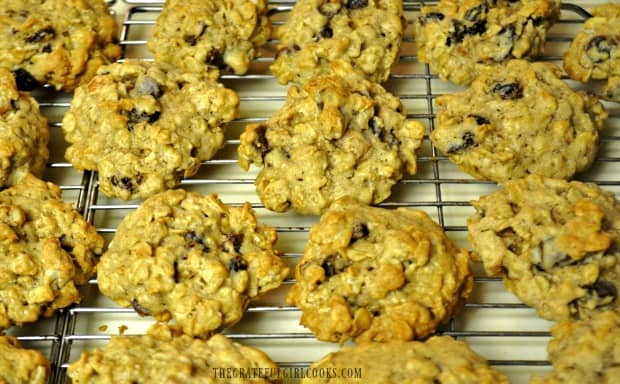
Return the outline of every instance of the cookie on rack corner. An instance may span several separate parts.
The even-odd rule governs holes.
[[[560,77],[562,69],[551,63],[537,62],[533,63],[523,60],[512,60],[504,65],[485,68],[466,90],[438,97],[435,103],[443,109],[438,112],[436,128],[431,132],[430,137],[435,146],[464,171],[477,178],[501,182],[534,174],[550,177],[569,179],[576,173],[586,170],[594,161],[607,113],[598,99],[592,94],[572,90]]]
[[[607,79],[607,83],[601,94],[602,98],[620,103],[620,4],[607,3],[593,8],[592,13],[593,17],[585,21],[582,30],[577,33],[564,57],[563,66],[570,78],[586,83],[592,79],[597,80]]]
[[[319,214],[327,208],[332,201],[344,196],[354,196],[367,204],[378,204],[390,195],[392,186],[402,178],[405,171],[412,175],[417,171],[416,154],[421,145],[425,131],[424,125],[416,121],[406,119],[406,113],[400,100],[379,85],[352,74],[341,75],[317,76],[308,81],[303,87],[291,86],[284,106],[265,123],[249,124],[242,135],[238,150],[240,167],[247,170],[252,163],[262,168],[256,179],[256,191],[267,209],[282,213],[292,208],[302,214]]]
[[[240,207],[227,206],[215,195],[205,195],[176,188],[150,197],[135,211],[124,217],[109,247],[102,257],[97,268],[99,288],[102,293],[124,307],[132,306],[140,315],[152,315],[162,322],[172,318],[185,334],[205,337],[239,321],[250,300],[279,286],[290,272],[273,246],[277,239],[276,231],[270,227],[258,224],[254,212],[248,203]]]
[[[559,384],[568,383],[591,384],[610,384],[619,382],[620,378],[620,315],[615,311],[607,311],[596,315],[589,319],[580,321],[566,321],[556,324],[552,329],[552,338],[548,346],[549,359],[553,368],[550,374],[543,376],[535,376],[531,378],[530,384]]]
[[[620,285],[620,205],[612,192],[604,191],[594,184],[545,178],[533,175],[526,178],[506,182],[502,189],[471,202],[477,213],[468,219],[468,240],[472,246],[474,259],[482,262],[488,274],[504,277],[505,286],[526,304],[536,309],[540,317],[550,320],[584,319],[602,311],[620,311],[618,293]]]
[[[70,92],[80,85],[90,80],[100,66],[114,62],[122,55],[118,39],[118,24],[103,0],[5,0],[0,6],[0,66],[12,71],[16,79],[18,88],[27,91],[44,84],[49,84],[58,90]]]
[[[351,71],[355,71],[367,79],[381,83],[388,79],[392,66],[398,59],[398,55],[406,22],[403,15],[403,0],[301,0],[296,2],[284,25],[276,30],[276,36],[279,40],[278,51],[274,62],[270,68],[277,79],[283,85],[291,82],[302,84],[314,76],[330,74],[331,70],[330,65],[334,60],[349,65]]]
[[[29,173],[39,177],[43,174],[49,154],[48,146],[49,134],[47,119],[40,112],[38,103],[29,93],[18,91],[13,75],[7,69],[0,67],[0,187],[6,187],[15,184],[21,180]]]
[[[267,16],[268,0],[167,0],[156,22],[152,39],[146,44],[154,56],[156,61],[169,63],[184,71],[201,73],[206,72],[213,78],[220,76],[220,70],[232,72],[236,74],[244,74],[262,46],[267,42],[271,32],[271,25]]]
[[[65,157],[78,170],[97,170],[99,174],[99,187],[107,196],[121,199],[142,198],[177,186],[182,178],[194,175],[198,170],[202,161],[210,159],[222,147],[224,139],[223,124],[235,118],[237,114],[239,99],[237,94],[208,77],[206,73],[199,74],[181,72],[168,65],[133,60],[101,67],[96,76],[87,84],[78,88],[63,121],[62,129],[65,139],[70,145],[66,150]]]
[[[151,327],[145,335],[112,336],[108,344],[101,348],[83,352],[80,357],[69,366],[67,373],[73,384],[106,384],[127,383],[146,384],[155,382],[166,383],[214,383],[263,384],[279,382],[277,365],[261,350],[234,342],[221,334],[217,334],[206,340],[194,338],[181,332],[177,329],[158,324]]]
[[[51,371],[51,365],[48,359],[41,353],[37,351],[23,348],[15,337],[0,335],[0,382],[10,384],[47,384]]]
[[[461,85],[469,84],[486,65],[505,62],[511,59],[529,59],[542,55],[548,30],[560,16],[560,0],[500,0],[496,1],[482,0],[440,0],[437,5],[422,7],[420,16],[414,19],[414,38],[417,49],[417,58],[420,62],[429,64],[431,69],[438,74],[440,78]]]
[[[0,192],[0,236],[3,240],[0,244],[0,329],[37,321],[41,317],[50,317],[56,310],[80,301],[79,286],[85,284],[95,271],[95,265],[104,245],[104,240],[88,222],[69,204],[61,200],[61,189],[52,183],[42,181],[29,174],[21,182]]]
[[[287,294],[286,302],[302,310],[301,324],[311,329],[319,340],[342,343],[351,338],[357,342],[422,339],[435,332],[440,324],[446,322],[465,301],[471,292],[473,280],[469,267],[468,251],[458,249],[439,226],[424,211],[401,208],[394,210],[367,206],[350,198],[342,198],[332,204],[312,229],[302,257],[295,269],[296,282]]]
[[[508,378],[501,372],[489,366],[488,362],[474,351],[463,341],[456,340],[448,336],[434,336],[423,342],[415,341],[391,341],[383,343],[363,343],[334,352],[311,364],[309,372],[334,372],[334,377],[307,377],[302,380],[302,384],[345,384],[353,382],[369,382],[387,384],[416,383],[448,383],[509,384]]]

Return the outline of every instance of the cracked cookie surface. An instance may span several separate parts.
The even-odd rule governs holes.
[[[504,0],[441,0],[437,5],[422,7],[421,15],[414,20],[414,38],[417,49],[417,57],[420,62],[429,64],[432,70],[438,74],[440,78],[462,85],[469,84],[484,66],[502,62],[512,59],[521,59],[534,58],[542,54],[548,30],[560,15],[560,2],[556,0],[520,0],[516,1]]]
[[[388,79],[392,65],[397,61],[405,23],[402,0],[301,0],[296,2],[285,24],[276,30],[276,36],[280,41],[276,58],[270,69],[282,85],[291,82],[302,84],[317,75],[326,75],[331,73],[330,64],[335,61],[346,63],[350,70],[357,72],[367,79],[381,83]]]
[[[161,322],[171,319],[188,335],[205,336],[239,321],[250,300],[280,285],[289,272],[273,246],[277,239],[275,229],[258,224],[254,212],[248,203],[239,208],[224,205],[215,194],[206,196],[178,189],[166,191],[148,198],[138,209],[125,217],[119,225],[113,240],[97,266],[100,291],[122,306],[131,306],[141,315],[152,315]]]
[[[241,74],[246,73],[259,48],[266,43],[271,31],[271,24],[266,14],[268,4],[267,0],[167,0],[161,13],[157,19],[152,38],[147,45],[157,61],[169,63],[184,71],[195,72],[208,72],[212,78],[218,78],[221,70]]]
[[[585,21],[582,30],[576,35],[564,57],[563,66],[570,78],[583,82],[607,79],[607,83],[600,94],[602,98],[620,103],[620,4],[609,3],[595,7],[592,11],[593,17]]]
[[[50,361],[42,354],[38,351],[26,349],[21,346],[16,338],[9,336],[4,336],[0,335],[0,382],[8,384],[47,384],[51,371]]]
[[[549,320],[561,320],[585,318],[603,310],[619,310],[618,289],[620,282],[620,206],[613,193],[604,191],[592,184],[530,176],[523,179],[506,182],[503,189],[471,202],[477,213],[468,219],[468,239],[474,251],[474,258],[480,260],[488,274],[503,276],[506,287],[526,304],[535,308],[539,316]]]
[[[121,50],[118,39],[118,25],[103,0],[4,0],[0,6],[0,66],[13,71],[19,89],[28,91],[43,84],[50,84],[58,90],[71,91],[91,78],[99,67],[113,62],[121,56]]]
[[[593,95],[573,90],[560,78],[561,69],[552,63],[532,63],[522,60],[512,60],[505,65],[486,69],[479,75],[465,91],[438,97],[435,103],[443,109],[438,112],[436,128],[430,135],[432,141],[449,159],[463,170],[476,178],[500,182],[532,174],[565,179],[569,179],[576,173],[586,170],[594,160],[607,113],[597,98]]]
[[[61,200],[61,189],[56,185],[36,179],[29,174],[22,182],[0,192],[0,236],[3,240],[0,244],[0,329],[37,321],[41,317],[49,317],[58,309],[80,301],[79,286],[85,284],[94,273],[97,256],[101,254],[104,243],[103,239],[89,223],[70,205]]]
[[[77,89],[69,110],[65,114],[62,127],[65,139],[70,144],[64,156],[78,170],[97,170],[99,174],[99,187],[107,196],[123,199],[142,198],[177,186],[182,178],[194,175],[198,170],[202,161],[210,159],[223,144],[224,136],[222,125],[236,117],[239,99],[235,92],[224,87],[203,74],[183,73],[167,65],[130,60],[101,68],[98,73],[88,84]]]
[[[422,339],[431,334],[457,310],[471,292],[473,280],[469,268],[469,256],[466,251],[457,249],[438,224],[422,211],[401,208],[394,210],[366,206],[349,197],[335,202],[321,217],[319,223],[313,226],[302,257],[295,270],[296,283],[287,294],[286,301],[302,310],[301,324],[311,329],[319,340],[341,342],[353,337],[355,342]]]
[[[307,82],[302,88],[293,85],[289,90],[286,102],[266,123],[248,125],[241,136],[239,149],[239,165],[247,170],[252,163],[262,168],[256,179],[256,190],[261,200],[268,209],[279,212],[292,208],[301,214],[319,214],[327,208],[332,201],[344,196],[354,196],[367,204],[378,204],[390,195],[392,186],[402,178],[404,171],[413,174],[417,171],[416,153],[421,145],[425,129],[421,123],[406,119],[406,113],[399,99],[389,93],[381,86],[358,77],[318,76]]]

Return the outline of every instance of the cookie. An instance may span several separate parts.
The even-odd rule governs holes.
[[[435,146],[464,171],[477,178],[500,182],[533,174],[569,180],[575,173],[586,170],[593,163],[599,144],[600,136],[607,114],[602,105],[594,95],[573,91],[560,77],[561,69],[552,63],[532,63],[522,60],[512,60],[505,65],[484,70],[465,91],[438,97],[435,103],[443,109],[438,113],[436,129],[429,135]]]
[[[0,68],[0,188],[13,185],[23,179],[27,173],[31,173],[39,177],[42,175],[49,155],[48,148],[49,135],[47,119],[41,115],[37,101],[28,93],[18,91],[12,74],[4,68]]]
[[[584,384],[617,383],[620,379],[620,315],[614,311],[608,311],[596,315],[590,319],[576,322],[568,321],[562,322],[552,327],[552,338],[548,346],[548,354],[554,370],[548,375],[543,377],[535,376],[530,380],[530,384],[551,384],[574,383]]]
[[[238,149],[240,167],[247,170],[252,163],[262,168],[256,179],[256,190],[265,207],[276,212],[283,212],[291,208],[302,214],[319,214],[327,208],[332,201],[344,196],[354,196],[365,203],[376,204],[384,200],[390,195],[392,186],[402,178],[404,171],[414,175],[416,171],[416,152],[421,145],[425,129],[420,122],[406,120],[406,113],[399,99],[389,93],[381,86],[358,77],[318,76],[308,81],[302,88],[293,85],[289,90],[286,102],[267,122],[248,125],[241,137]]]
[[[250,300],[279,286],[289,271],[273,246],[277,240],[276,231],[272,227],[258,225],[254,212],[248,203],[240,207],[231,207],[222,203],[216,195],[204,195],[179,189],[164,192],[150,197],[135,211],[127,215],[119,225],[112,242],[97,266],[99,290],[123,307],[132,306],[141,315],[153,315],[157,320],[166,321],[172,317],[185,334],[204,336],[233,324],[240,320]]]
[[[73,384],[87,383],[91,384],[140,383],[164,382],[169,383],[271,383],[270,377],[272,373],[277,373],[277,366],[265,353],[257,349],[231,341],[223,335],[217,334],[206,340],[193,338],[178,331],[161,325],[151,327],[146,335],[132,336],[112,336],[110,342],[104,347],[82,353],[79,359],[70,365],[67,372]],[[242,372],[247,376],[226,380],[227,375],[233,370],[240,376]]]
[[[80,301],[78,286],[85,284],[94,273],[96,258],[101,254],[104,242],[102,237],[96,231],[71,205],[61,200],[61,189],[54,184],[41,181],[28,174],[22,182],[0,192],[0,243],[0,329],[37,321],[41,316],[49,317],[59,308],[63,308]]]
[[[392,65],[397,61],[404,29],[406,22],[403,16],[403,0],[301,0],[296,2],[285,23],[276,32],[276,36],[279,40],[278,51],[274,62],[270,68],[277,79],[282,85],[292,82],[303,84],[314,76],[331,74],[330,62],[338,61],[348,65],[351,69],[371,81],[382,82],[388,79]]]
[[[309,372],[331,372],[336,377],[305,378],[301,384],[318,384],[323,383],[338,384],[370,382],[387,384],[414,383],[450,383],[509,384],[508,379],[504,374],[490,367],[485,359],[473,351],[465,342],[456,340],[448,336],[434,336],[424,342],[414,341],[392,341],[384,343],[365,343],[345,348],[327,355],[310,366]],[[352,377],[343,373],[354,373],[361,370],[361,377]]]
[[[486,271],[491,275],[503,276],[506,287],[525,303],[535,308],[539,316],[549,320],[562,320],[586,318],[600,311],[620,310],[620,302],[617,297],[620,284],[620,206],[613,193],[604,191],[595,185],[576,181],[570,182],[533,175],[526,178],[505,183],[504,188],[471,203],[477,213],[468,219],[468,239],[474,251],[474,258],[483,262]]]
[[[495,1],[483,0],[440,0],[437,5],[422,7],[420,15],[414,19],[414,38],[417,50],[417,61],[429,64],[432,71],[436,72],[440,78],[461,85],[469,84],[473,81],[481,69],[488,65],[505,62],[511,59],[521,59],[534,58],[542,54],[548,30],[560,16],[560,0],[499,0]]]
[[[169,63],[182,70],[200,73],[206,72],[215,79],[219,76],[220,70],[237,74],[244,74],[260,48],[266,43],[271,31],[271,25],[267,14],[268,0],[167,0],[156,22],[152,39],[146,43],[156,61]]]
[[[10,384],[47,384],[51,371],[50,361],[44,355],[37,351],[22,348],[17,339],[13,337],[0,335],[0,382]]]
[[[224,136],[222,125],[236,117],[239,99],[235,92],[225,88],[203,74],[185,73],[163,64],[130,60],[103,67],[87,85],[79,87],[63,120],[62,128],[65,139],[70,145],[66,150],[65,157],[78,170],[97,170],[99,174],[99,187],[107,196],[121,199],[142,198],[177,186],[182,178],[194,175],[198,170],[202,161],[210,159],[223,144]]]
[[[302,309],[301,324],[311,329],[319,340],[341,342],[353,337],[356,342],[422,339],[433,333],[440,324],[448,320],[470,294],[473,281],[468,264],[469,256],[466,251],[457,249],[441,228],[424,211],[401,208],[393,210],[367,206],[350,198],[344,198],[335,202],[321,217],[319,223],[313,226],[301,260],[295,269],[296,282],[286,296],[287,303]]]
[[[113,62],[120,57],[122,52],[118,40],[118,25],[103,0],[5,0],[0,7],[0,66],[11,70],[15,76],[19,90],[31,90],[43,84],[50,84],[58,90],[72,91],[78,86],[87,82],[95,73],[98,67]]]
[[[597,80],[607,79],[607,83],[602,92],[600,97],[620,103],[620,4],[609,3],[595,7],[592,11],[593,17],[585,21],[582,30],[577,33],[564,57],[563,65],[565,70],[570,78],[586,83],[592,79]]]

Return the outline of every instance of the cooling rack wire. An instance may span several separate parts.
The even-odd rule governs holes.
[[[225,146],[212,160],[204,162],[198,174],[182,182],[182,187],[203,193],[217,193],[224,202],[235,205],[250,201],[261,221],[275,227],[279,235],[278,248],[283,251],[285,260],[292,268],[300,257],[310,227],[318,218],[287,214],[276,214],[265,209],[256,196],[253,184],[257,171],[244,172],[236,165],[236,149],[245,123],[265,121],[285,100],[286,88],[279,85],[267,69],[273,59],[277,42],[272,40],[261,52],[246,75],[224,75],[221,82],[240,93],[240,118],[228,125]],[[474,267],[476,274],[474,292],[461,312],[439,331],[466,341],[492,364],[508,375],[513,383],[526,383],[531,373],[543,373],[549,370],[545,349],[548,341],[551,323],[537,318],[533,310],[522,304],[504,288],[500,279],[486,277],[479,268]],[[81,304],[60,311],[53,317],[35,324],[9,330],[27,347],[41,350],[53,363],[53,372],[50,383],[68,383],[66,368],[82,351],[101,346],[122,328],[126,334],[142,334],[153,321],[139,316],[132,309],[120,308],[97,292],[97,280],[92,278],[84,289],[84,299]],[[394,187],[392,196],[380,206],[423,209],[439,222],[458,246],[467,247],[465,220],[473,211],[468,202],[496,189],[493,183],[477,181],[460,171],[433,147],[426,135],[420,156],[418,173],[402,180]],[[284,304],[284,295],[292,282],[290,278],[283,286],[252,304],[241,322],[225,332],[230,338],[262,349],[283,368],[306,367],[313,361],[338,348],[335,344],[318,342],[308,330],[298,325],[300,312]],[[92,172],[77,172],[63,157],[66,146],[61,133],[62,116],[69,106],[71,94],[59,94],[47,87],[34,93],[50,123],[51,137],[51,157],[44,178],[61,186],[66,201],[73,203],[109,242],[120,220],[139,205],[139,201],[123,202],[107,198],[98,192],[97,175]],[[403,43],[400,59],[385,87],[403,100],[410,118],[420,120],[431,131],[434,127],[435,108],[434,100],[437,96],[458,89],[430,73],[428,66],[416,62],[410,24],[425,1],[405,1],[405,14],[409,24]],[[108,3],[122,25],[121,38],[124,53],[121,60],[131,58],[152,59],[145,47],[163,3],[137,0],[115,0]],[[605,103],[609,117],[599,153],[593,167],[577,179],[593,182],[620,195],[620,104]],[[563,3],[561,20],[551,29],[543,60],[559,63],[573,36],[589,16],[587,9],[596,2]],[[274,25],[282,24],[294,3],[289,1],[271,0],[270,16]],[[567,80],[573,88],[584,89],[583,85]]]

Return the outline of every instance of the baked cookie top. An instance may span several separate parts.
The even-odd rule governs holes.
[[[70,205],[61,200],[61,191],[56,185],[39,180],[28,174],[22,182],[0,192],[0,236],[3,240],[0,244],[0,329],[37,321],[42,316],[49,317],[59,308],[63,308],[80,300],[78,286],[84,284],[93,275],[97,256],[101,254],[104,243],[103,239],[89,223]]]
[[[524,179],[507,182],[502,189],[472,202],[477,214],[468,219],[468,239],[474,251],[474,258],[483,262],[488,274],[503,276],[506,287],[525,303],[535,308],[540,317],[551,320],[561,320],[585,318],[603,310],[619,310],[618,290],[620,282],[620,206],[613,193],[604,191],[592,184],[530,176]]]
[[[0,335],[0,382],[10,384],[47,384],[51,369],[50,362],[44,355],[37,351],[22,348],[17,339],[13,337]]]
[[[418,61],[429,64],[431,69],[438,74],[440,78],[462,85],[469,84],[484,66],[517,58],[533,58],[543,53],[547,31],[560,16],[560,0],[440,0],[437,5],[422,7],[420,16],[414,20],[414,39],[416,44]]]
[[[607,79],[607,83],[600,97],[620,103],[620,4],[609,3],[595,7],[592,11],[593,17],[585,21],[583,28],[575,37],[564,57],[563,66],[570,78],[583,82],[587,82],[592,79],[598,80]]]
[[[113,62],[121,56],[121,50],[118,40],[118,25],[103,0],[6,0],[0,6],[0,65],[14,72],[19,90],[31,90],[42,84],[50,84],[58,90],[71,91],[91,78],[99,66]]]
[[[295,86],[290,87],[286,102],[267,122],[248,125],[241,137],[238,150],[240,167],[247,170],[251,163],[263,168],[256,178],[256,190],[261,200],[268,209],[279,212],[292,208],[303,214],[319,214],[327,208],[331,202],[342,196],[354,196],[365,203],[376,204],[386,199],[391,194],[391,188],[403,175],[403,170],[413,175],[416,171],[416,152],[421,145],[425,129],[420,122],[407,120],[404,108],[399,99],[377,84],[355,76],[345,78],[338,76],[318,76],[308,81],[302,88]]]
[[[181,178],[193,175],[198,171],[202,161],[210,159],[223,144],[224,135],[222,125],[236,117],[239,99],[235,92],[224,87],[203,74],[185,73],[163,64],[130,60],[100,68],[96,76],[86,85],[79,87],[63,120],[62,130],[69,145],[64,156],[77,169],[97,170],[99,174],[99,187],[107,196],[125,199],[144,197],[178,186]]]
[[[581,321],[566,321],[556,324],[552,329],[552,338],[548,346],[549,359],[552,363],[553,369],[549,375],[542,377],[538,376],[532,377],[529,384],[553,384],[572,383],[587,384],[616,383],[620,377],[620,315],[614,311],[607,311],[598,314],[589,319]]]
[[[122,306],[132,306],[141,315],[152,315],[161,322],[173,318],[186,334],[204,336],[233,324],[240,320],[250,300],[280,285],[289,271],[273,246],[277,239],[275,229],[264,225],[259,226],[253,211],[248,203],[239,208],[224,205],[216,195],[204,195],[179,189],[166,191],[148,198],[137,210],[127,215],[119,225],[113,240],[101,259],[97,269],[100,291]]]
[[[79,359],[70,365],[67,372],[73,384],[150,383],[154,382],[179,383],[271,383],[270,374],[277,371],[277,366],[265,353],[255,348],[241,345],[228,339],[224,335],[216,334],[207,340],[193,338],[178,331],[161,325],[154,325],[146,335],[134,336],[112,336],[110,342],[104,347],[82,353]],[[238,378],[230,380],[225,379],[227,369],[249,372],[250,379]]]
[[[49,135],[47,119],[41,115],[37,101],[29,93],[17,91],[14,77],[7,69],[0,67],[0,188],[13,185],[23,179],[27,173],[31,173],[40,177],[43,173],[49,155],[48,148]]]
[[[334,370],[341,373],[343,369],[361,369],[362,377],[360,381],[349,378],[305,378],[301,384],[340,383],[344,384],[352,382],[371,382],[387,384],[414,383],[448,383],[509,384],[508,380],[504,374],[490,367],[485,359],[473,351],[465,342],[455,340],[448,336],[433,336],[424,342],[414,341],[391,341],[383,343],[364,343],[351,347],[347,347],[329,354],[311,365],[309,369],[317,369]]]
[[[560,77],[561,69],[552,63],[530,63],[524,60],[512,60],[505,65],[484,69],[467,90],[438,97],[435,103],[443,109],[438,113],[436,128],[430,136],[435,146],[464,171],[477,178],[500,182],[532,174],[565,179],[570,179],[575,173],[586,170],[593,162],[598,148],[600,132],[607,117],[606,111],[595,96],[572,90]]]
[[[246,73],[251,62],[256,55],[259,48],[266,43],[272,29],[267,14],[268,0],[167,0],[156,22],[152,39],[146,44],[157,61],[169,63],[184,71],[201,73],[207,71],[212,78],[217,78],[222,70],[242,74]]]
[[[392,66],[397,60],[405,24],[402,0],[299,0],[295,4],[285,24],[276,30],[276,36],[279,40],[278,53],[274,62],[270,68],[281,84],[292,82],[303,84],[313,76],[331,74],[330,64],[335,61],[348,65],[351,71],[355,71],[371,81],[384,82],[388,78]]]
[[[301,324],[311,329],[319,340],[341,342],[353,337],[356,342],[422,339],[433,333],[440,324],[448,320],[453,313],[469,296],[473,281],[468,264],[469,256],[466,251],[457,249],[441,228],[423,211],[400,208],[393,210],[367,206],[350,198],[343,198],[336,201],[321,217],[319,223],[313,226],[302,258],[295,269],[296,282],[287,294],[286,301],[302,309]]]

